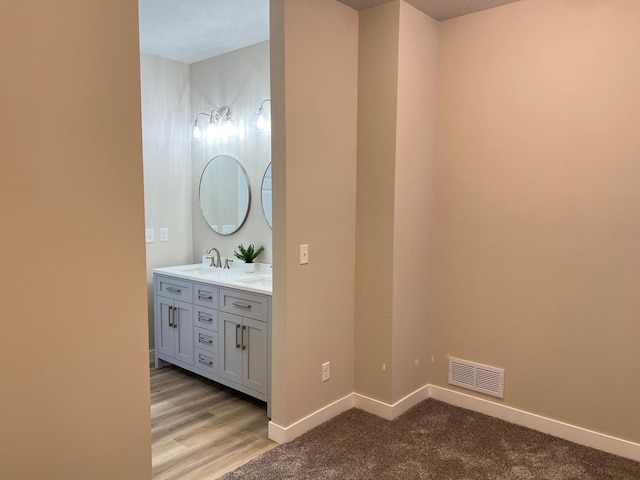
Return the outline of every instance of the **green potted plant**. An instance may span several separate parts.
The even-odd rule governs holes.
[[[264,246],[260,246],[257,250],[253,244],[251,244],[245,248],[241,243],[233,253],[235,257],[245,262],[244,268],[246,273],[251,273],[255,271],[255,265],[254,261],[264,250]]]

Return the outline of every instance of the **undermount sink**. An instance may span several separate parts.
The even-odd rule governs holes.
[[[212,267],[209,267],[198,265],[194,266],[191,266],[187,268],[180,269],[179,271],[183,273],[209,275],[219,276],[222,273],[218,270]]]
[[[235,279],[237,282],[250,284],[259,286],[270,287],[272,286],[272,277],[268,276],[260,275],[256,275],[254,276],[240,277]]]

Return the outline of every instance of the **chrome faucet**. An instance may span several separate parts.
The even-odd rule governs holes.
[[[208,249],[205,253],[206,256],[215,252],[216,256],[211,255],[211,262],[210,266],[212,267],[221,268],[222,266],[222,262],[219,250],[213,247]]]

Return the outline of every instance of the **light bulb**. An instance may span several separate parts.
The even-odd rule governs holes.
[[[222,135],[225,139],[233,135],[234,135],[235,131],[233,124],[229,118],[227,118],[222,127]]]
[[[201,131],[196,122],[194,127],[193,134],[193,138],[197,140],[200,140],[202,136],[202,135]]]
[[[261,112],[256,123],[256,125],[259,130],[264,131],[267,129],[267,121],[263,113]]]
[[[212,142],[214,140],[218,137],[218,130],[213,122],[210,122],[207,128],[206,134],[206,138],[208,142]]]

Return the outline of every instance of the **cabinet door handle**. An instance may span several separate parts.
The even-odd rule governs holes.
[[[247,346],[245,342],[245,332],[247,329],[247,327],[243,325],[242,328],[242,350],[246,350]]]
[[[203,322],[211,323],[213,322],[213,318],[209,318],[205,317],[199,315],[198,317],[198,321]]]
[[[204,295],[202,294],[198,294],[198,299],[203,300],[211,300],[214,298],[211,296]]]
[[[199,363],[210,367],[213,366],[213,362],[211,361],[207,361],[201,356],[199,356]]]
[[[240,348],[241,347],[240,343],[238,339],[238,334],[240,329],[240,325],[238,324],[236,324],[236,349]]]
[[[169,327],[173,328],[173,321],[172,316],[173,312],[173,308],[174,307],[170,306],[167,308],[169,309],[168,322]]]
[[[251,306],[250,304],[246,304],[238,302],[232,302],[232,305],[242,308],[249,309],[251,308]]]
[[[174,287],[166,287],[166,290],[171,292],[174,293],[180,293],[181,291],[182,290]]]
[[[173,327],[176,328],[178,327],[178,319],[179,319],[178,315],[178,311],[177,307],[173,307]]]
[[[199,343],[207,344],[209,345],[213,343],[213,342],[212,338],[204,336],[201,334],[200,333],[198,339]]]

